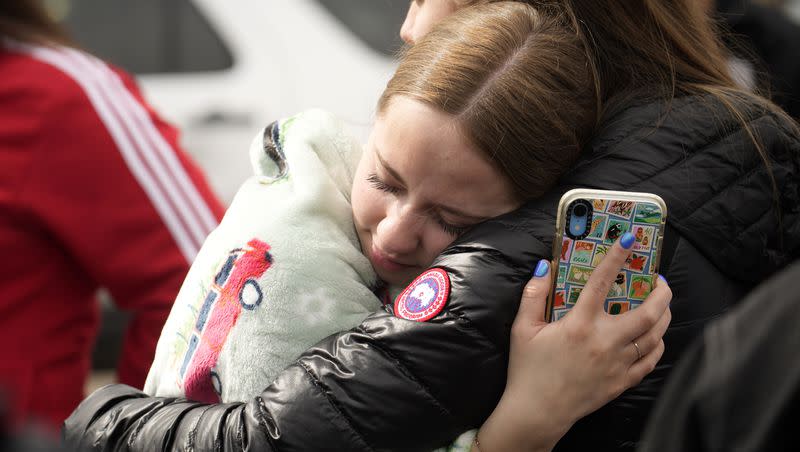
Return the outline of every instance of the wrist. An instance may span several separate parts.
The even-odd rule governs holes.
[[[544,451],[550,451],[573,424],[575,420],[562,420],[552,414],[545,405],[532,409],[527,402],[525,407],[521,406],[522,400],[504,395],[490,416],[479,429],[476,436],[479,452],[491,452],[505,450]]]

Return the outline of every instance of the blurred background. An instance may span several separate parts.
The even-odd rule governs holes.
[[[244,156],[257,129],[276,119],[312,107],[319,107],[333,112],[348,122],[359,135],[366,136],[375,102],[393,69],[393,55],[401,44],[398,34],[409,1],[396,0],[45,0],[53,15],[65,25],[80,45],[96,55],[136,75],[150,103],[182,131],[183,145],[204,167],[212,185],[225,203],[229,203],[243,178],[250,174],[249,160]]]
[[[313,107],[324,108],[342,118],[359,137],[366,140],[376,101],[394,69],[394,55],[402,44],[398,34],[409,4],[404,0],[44,0],[47,7],[83,48],[135,75],[148,100],[164,118],[180,128],[183,147],[193,155],[222,201],[228,205],[242,181],[252,173],[247,152],[250,142],[259,129],[274,120]],[[109,294],[101,290],[102,320],[93,358],[94,371],[87,392],[112,381],[128,316],[115,308]]]
[[[48,8],[86,50],[135,74],[149,102],[166,118],[181,130],[183,147],[193,154],[223,202],[228,205],[243,179],[251,173],[247,151],[250,141],[259,128],[274,120],[315,106],[328,110],[345,120],[356,134],[365,140],[372,119],[375,103],[394,67],[394,55],[402,45],[398,33],[409,4],[408,0],[44,0]],[[104,320],[94,353],[94,374],[87,391],[112,380],[127,316],[115,310],[108,294],[100,292]],[[774,8],[795,23],[800,25],[800,0],[756,0],[752,2]],[[717,7],[731,24],[738,24],[741,0],[717,0]],[[796,68],[799,59],[777,58]]]

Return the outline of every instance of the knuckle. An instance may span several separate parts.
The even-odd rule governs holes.
[[[665,292],[665,296],[667,297],[668,301],[672,301],[671,300],[673,296],[673,292],[668,284],[662,284],[664,288]]]
[[[659,331],[653,331],[647,335],[645,342],[647,347],[647,351],[652,351],[656,349],[658,343],[662,340],[663,334]]]
[[[625,261],[628,257],[632,250],[627,250],[623,248],[618,244],[615,244],[610,251],[609,256],[611,259],[609,263],[614,263],[617,267],[621,267]]]
[[[643,324],[650,328],[656,325],[660,319],[660,313],[656,312],[651,309],[647,309],[643,311],[642,318]]]
[[[671,316],[667,314],[664,315],[660,321],[658,325],[658,327],[659,337],[663,337],[669,329],[671,322]]]
[[[597,283],[591,284],[591,280],[590,283],[585,286],[584,291],[586,291],[588,296],[594,299],[601,299],[599,298],[605,299],[608,293],[608,289],[605,288],[601,283]],[[583,292],[580,294],[583,295]]]
[[[536,282],[531,281],[524,287],[523,292],[523,298],[530,299],[535,299],[541,297],[543,291]]]
[[[673,297],[672,292],[670,288],[667,284],[659,283],[655,289],[648,298],[651,297],[655,298],[659,303],[668,306],[671,301]]]
[[[565,335],[568,340],[572,343],[580,343],[587,342],[590,336],[587,325],[582,321],[573,321],[565,325]]]
[[[647,319],[645,316],[640,316],[636,318],[635,327],[639,332],[645,332],[650,330],[652,325]]]
[[[606,284],[597,279],[593,274],[594,280],[590,279],[584,287],[579,296],[578,300],[578,304],[598,304],[603,302],[607,297],[610,288],[610,284]]]
[[[606,351],[599,347],[593,346],[589,346],[586,351],[589,362],[595,363],[602,362],[604,357],[607,355]]]
[[[656,337],[660,338],[664,336],[669,328],[670,323],[669,322],[669,318],[661,318],[653,328],[655,332]]]
[[[660,357],[658,355],[654,357],[654,359],[648,361],[646,365],[645,374],[649,374],[655,370],[657,364]]]

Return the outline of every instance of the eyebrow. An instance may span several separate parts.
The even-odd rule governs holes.
[[[380,163],[387,172],[394,178],[403,185],[407,185],[402,178],[381,156],[379,151],[376,146],[375,150],[375,154]]]
[[[465,213],[455,208],[443,205],[434,205],[432,208],[466,219],[478,222],[483,221],[491,217],[477,216]],[[407,185],[402,178],[381,156],[379,150],[375,147],[375,154],[381,165],[386,171],[402,185],[407,186]]]

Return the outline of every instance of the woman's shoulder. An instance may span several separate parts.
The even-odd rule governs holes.
[[[742,95],[725,99],[707,95],[681,96],[667,101],[650,101],[629,105],[606,117],[579,161],[563,180],[572,184],[619,190],[628,190],[653,184],[665,187],[696,187],[704,183],[715,192],[744,179],[768,158],[772,167],[797,168],[800,157],[800,137],[797,125],[784,113],[765,100],[756,96]]]
[[[58,45],[45,45],[22,42],[3,38],[2,43],[4,69],[14,69],[13,73],[3,70],[18,83],[25,81],[24,85],[35,87],[40,90],[43,94],[51,96],[55,93],[77,91],[84,87],[89,87],[97,76],[100,66],[106,66],[102,61],[80,50]],[[4,85],[8,84],[8,80],[5,76],[6,81]]]
[[[728,262],[745,261],[754,263],[749,273],[736,270],[736,278],[743,280],[774,271],[788,254],[780,245],[781,227],[771,209],[782,210],[785,225],[795,221],[791,206],[799,196],[796,181],[800,174],[800,142],[790,119],[757,98],[742,97],[734,100],[735,113],[720,100],[706,96],[685,96],[666,102],[650,102],[623,109],[605,125],[583,157],[562,181],[565,186],[579,186],[615,190],[651,192],[658,194],[668,203],[670,223],[721,268],[730,267]],[[781,187],[781,206],[774,206],[775,193],[772,186]]]
[[[592,171],[597,173],[605,162],[613,166],[620,161],[625,161],[627,167],[635,173],[637,169],[643,170],[642,177],[651,177],[678,164],[697,158],[719,162],[732,159],[748,161],[762,153],[775,156],[778,160],[788,160],[800,150],[800,137],[797,126],[790,117],[764,99],[755,96],[741,95],[724,99],[708,95],[690,95],[672,99],[631,103],[608,112],[586,150],[584,158],[576,167],[574,172]]]
[[[757,123],[764,122],[778,131],[797,138],[797,133],[793,130],[793,120],[778,107],[758,95],[737,91],[723,92],[719,95],[703,94],[682,95],[671,99],[654,99],[645,97],[610,103],[591,147],[596,148],[608,143],[609,138],[616,137],[625,138],[643,133],[654,134],[660,138],[665,134],[676,134],[681,135],[699,130],[707,131],[702,136],[713,134],[731,134]]]

